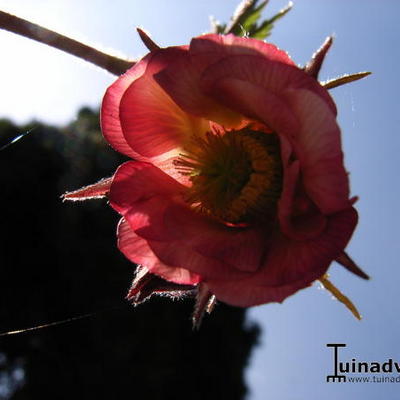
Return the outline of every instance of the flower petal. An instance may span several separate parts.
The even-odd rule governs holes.
[[[284,171],[283,190],[278,205],[278,214],[281,231],[287,236],[292,239],[300,240],[311,239],[320,234],[326,228],[326,218],[308,198],[302,189],[300,181],[300,164],[298,160],[288,163],[289,160],[286,157],[282,156]],[[283,136],[281,139],[281,148],[288,145],[286,140]]]
[[[194,38],[191,42],[188,56],[177,60],[155,77],[157,81],[181,108],[192,114],[201,116],[224,126],[232,128],[240,124],[241,118],[240,114],[233,112],[203,93],[200,88],[200,81],[202,74],[206,68],[226,57],[232,55],[244,56],[249,54],[260,55],[271,60],[291,65],[295,65],[287,54],[273,45],[258,40],[239,38],[234,35],[220,35],[210,34]]]
[[[238,55],[242,56],[249,55],[261,55],[271,60],[290,65],[295,65],[287,53],[274,45],[257,39],[237,37],[238,36],[232,34],[226,35],[206,34],[193,39],[192,39],[189,50],[191,54],[195,55],[209,53],[209,54],[214,53],[220,58],[230,55]]]
[[[262,269],[246,278],[239,281],[205,280],[210,289],[218,299],[232,305],[246,307],[271,302],[281,302],[287,297],[302,288],[306,287],[325,273],[330,264],[343,250],[347,244],[357,223],[357,212],[351,208],[329,217],[326,229],[319,237],[310,240],[296,241],[277,234],[271,243],[268,256]]]
[[[110,204],[116,211],[123,215],[129,212],[133,205],[139,201],[148,199],[158,195],[167,196],[171,196],[181,192],[183,188],[180,184],[159,169],[148,163],[132,161],[128,161],[120,166],[115,173],[109,194]]]
[[[117,228],[118,244],[119,249],[131,262],[145,266],[149,271],[169,281],[181,284],[196,284],[200,281],[200,277],[184,268],[176,267],[162,263],[153,252],[146,241],[134,233],[130,226],[124,218],[122,218]]]
[[[280,69],[287,72],[277,71],[282,75],[289,75],[289,71],[296,76],[295,83],[301,81],[303,87],[312,88],[329,103],[332,110],[336,110],[333,102],[326,90],[322,88],[316,80],[310,77],[296,66],[286,53],[271,45],[258,40],[238,38],[233,35],[222,36],[216,35],[206,35],[192,40],[188,56],[175,62],[155,77],[158,82],[171,96],[180,107],[193,114],[202,116],[227,127],[236,127],[240,120],[240,114],[231,112],[223,99],[230,98],[221,94],[218,99],[221,103],[215,102],[219,89],[215,88],[214,99],[201,91],[201,81],[203,74],[207,74],[210,79],[214,78],[230,77],[243,80],[243,73],[251,83],[255,83],[258,77],[265,75],[265,80],[271,85],[265,87],[272,91],[271,86],[280,85],[280,89],[287,87],[288,80],[284,79],[276,79],[275,72],[271,70],[271,64],[276,65],[276,70]]]
[[[165,242],[149,240],[148,245],[161,262],[168,265],[183,265],[193,273],[201,276],[201,280],[206,279],[220,279],[224,281],[228,280],[228,279],[240,281],[246,274],[236,269],[231,265],[219,261],[219,260],[209,257],[204,256],[190,248],[185,241],[177,241]]]
[[[121,99],[124,93],[131,84],[143,74],[149,61],[154,56],[151,53],[138,62],[110,86],[107,90],[103,99],[101,110],[101,128],[103,135],[109,144],[116,150],[121,153],[126,155],[131,158],[143,160],[141,156],[132,150],[124,137],[119,116],[119,108]]]
[[[265,248],[265,240],[259,231],[248,229],[239,230],[227,227],[205,217],[196,214],[185,205],[169,197],[157,196],[134,204],[128,213],[124,214],[132,229],[141,237],[148,241],[149,245],[157,256],[166,264],[183,265],[188,269],[205,277],[213,277],[219,279],[240,279],[246,274],[242,272],[249,272],[257,270],[262,264]]]
[[[184,187],[153,165],[146,163],[130,161],[122,165],[116,172],[110,192],[110,203],[113,208],[125,217],[134,232],[149,242],[150,246],[158,257],[166,264],[183,265],[194,272],[208,276],[221,277],[232,279],[238,279],[243,276],[242,271],[254,271],[262,264],[265,248],[265,230],[253,229],[241,229],[229,227],[193,211],[183,202],[182,198]],[[193,266],[189,266],[191,262],[183,258],[184,253],[191,259]]]
[[[291,108],[302,125],[297,133],[293,146],[300,162],[303,185],[307,194],[324,214],[331,214],[350,207],[349,196],[349,187],[347,174],[343,166],[343,154],[341,148],[340,130],[335,120],[335,116],[326,104],[315,94],[306,89],[288,90],[287,95],[288,100],[291,104]]]
[[[213,258],[227,264],[232,265],[235,269],[248,272],[257,270],[260,266],[265,255],[265,247],[266,237],[268,233],[268,226],[261,228],[247,228],[229,227],[199,214],[195,213],[191,210],[178,204],[172,204],[166,211],[164,215],[164,225],[170,229],[179,226],[179,235],[178,239],[183,241],[195,251],[207,257]]]
[[[131,236],[135,234],[135,246],[128,247],[128,241],[124,242],[124,249],[120,245],[120,250],[132,261],[143,264],[153,273],[173,282],[188,284],[181,276],[181,271],[168,271],[169,265],[185,266],[184,271],[188,270],[195,275],[199,274],[202,278],[209,277],[221,279],[240,279],[243,275],[232,266],[213,258],[202,255],[193,248],[190,242],[181,237],[181,227],[164,225],[164,217],[165,203],[171,202],[171,199],[157,196],[152,199],[141,201],[133,204],[131,209],[123,214],[131,232]],[[139,245],[139,249],[146,248],[141,253],[135,254]],[[212,237],[207,238],[212,241]],[[145,257],[150,257],[148,261]]]
[[[252,83],[233,78],[219,79],[213,86],[213,95],[222,101],[231,108],[241,113],[251,119],[255,119],[260,120],[264,123],[272,130],[282,135],[291,136],[299,129],[299,124],[293,113],[283,99],[269,90],[258,86]]]
[[[169,263],[178,264],[174,257],[178,257],[182,260],[181,254],[184,248],[197,254],[204,260],[205,264],[200,266],[200,261],[196,261],[197,265],[194,270],[185,263],[186,267],[198,273],[204,273],[208,276],[226,276],[226,274],[232,279],[241,278],[242,274],[235,274],[241,271],[245,272],[256,271],[262,264],[265,251],[265,230],[245,228],[234,228],[225,226],[213,220],[192,211],[186,205],[170,197],[157,196],[140,202],[136,202],[128,212],[124,214],[132,229],[140,236],[149,241],[150,245],[153,241],[160,242],[155,245],[161,252],[156,251],[157,256],[164,257],[161,251],[167,251]],[[214,268],[210,268],[210,260],[214,260],[218,263]],[[174,254],[173,248],[174,246],[179,255]],[[161,247],[161,242],[169,246]],[[226,266],[232,269],[230,274]]]
[[[142,76],[133,82],[125,91],[120,101],[119,115],[124,136],[126,141],[135,152],[150,160],[170,158],[174,154],[178,154],[181,147],[194,136],[201,135],[210,128],[205,120],[191,116],[178,107],[169,96],[158,84],[152,76],[162,70],[173,61],[185,58],[186,50],[179,48],[168,48],[159,51],[149,60],[147,69]]]
[[[169,94],[176,104],[188,113],[214,121],[226,127],[235,127],[241,122],[242,116],[217,102],[202,92],[199,85],[202,72],[212,60],[207,56],[201,55],[178,59],[167,68],[159,73],[154,77],[158,84]]]
[[[233,55],[224,58],[219,61],[214,63],[204,70],[200,84],[204,92],[211,95],[223,104],[226,96],[220,93],[218,82],[222,79],[226,79],[231,78],[251,83],[258,87],[263,88],[273,93],[278,96],[288,89],[307,89],[313,92],[322,98],[336,115],[336,107],[332,99],[327,90],[322,87],[317,80],[307,75],[304,71],[293,65],[289,65],[278,61],[273,58],[268,58],[258,55]],[[246,102],[247,92],[242,92],[242,102]]]

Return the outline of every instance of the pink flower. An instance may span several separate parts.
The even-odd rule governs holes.
[[[348,176],[344,168],[339,127],[336,121],[336,107],[331,97],[315,78],[317,71],[299,69],[285,52],[272,45],[258,40],[211,34],[197,37],[187,46],[154,50],[118,79],[107,91],[102,104],[101,123],[104,136],[113,148],[133,159],[120,166],[112,179],[78,192],[77,198],[109,192],[110,205],[122,216],[118,229],[118,248],[129,260],[142,266],[140,272],[143,276],[149,272],[178,287],[186,288],[201,287],[207,302],[213,294],[217,299],[232,305],[245,307],[271,302],[279,302],[323,276],[334,259],[353,272],[365,277],[344,251],[357,224],[357,213],[352,206],[355,200],[349,198]],[[131,297],[140,291],[137,278]]]

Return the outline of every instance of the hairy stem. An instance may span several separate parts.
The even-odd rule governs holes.
[[[96,49],[81,43],[65,36],[13,15],[0,11],[0,28],[40,42],[68,53],[102,68],[115,75],[121,75],[136,62],[122,59],[104,53]]]

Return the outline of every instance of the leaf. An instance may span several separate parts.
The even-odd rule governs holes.
[[[258,0],[242,0],[236,9],[232,18],[229,24],[222,24],[211,18],[212,33],[230,34],[231,33],[237,36],[244,36],[263,40],[270,34],[275,22],[284,16],[292,7],[294,3],[291,2],[283,9],[271,18],[262,22],[259,24],[258,22],[264,9],[269,2],[269,0],[265,0],[258,4]]]
[[[235,11],[230,24],[226,28],[224,32],[225,34],[232,33],[238,36],[245,36],[250,29],[254,28],[261,15],[262,11],[267,4],[269,0],[264,0],[258,7],[257,4],[258,0],[243,0],[239,5]]]
[[[243,22],[241,24],[243,28],[246,32],[248,32],[255,28],[257,23],[261,16],[261,14],[263,10],[267,4],[269,0],[268,0],[261,2],[261,5],[256,8],[253,9],[246,13],[247,15],[243,18]]]
[[[253,29],[249,30],[248,35],[249,37],[262,40],[269,36],[274,26],[274,23],[280,19],[284,16],[290,11],[294,4],[290,1],[286,7],[281,10],[271,18],[261,23],[261,25],[253,27]]]

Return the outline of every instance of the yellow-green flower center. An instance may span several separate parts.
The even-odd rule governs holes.
[[[231,223],[244,223],[271,216],[275,211],[282,187],[282,168],[280,154],[279,141],[276,134],[243,129],[238,131],[230,131],[222,135],[208,133],[205,138],[197,139],[192,149],[178,159],[175,164],[182,174],[189,175],[192,184],[188,191],[186,201],[199,209],[221,220]]]

